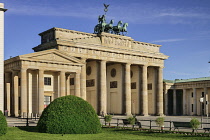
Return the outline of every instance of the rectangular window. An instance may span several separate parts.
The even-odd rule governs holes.
[[[193,91],[191,94],[192,98],[193,96]]]
[[[44,85],[51,85],[51,77],[44,77]]]
[[[148,90],[152,90],[152,83],[149,83],[148,86]]]
[[[110,84],[110,88],[117,88],[117,81],[111,81]]]
[[[204,92],[202,92],[202,97],[204,97]]]
[[[44,108],[46,108],[51,102],[51,96],[44,96]]]
[[[134,83],[131,83],[131,89],[136,89],[136,82],[132,82]]]
[[[70,85],[74,85],[74,78],[70,78]]]
[[[191,105],[192,109],[192,113],[193,111],[193,104]]]

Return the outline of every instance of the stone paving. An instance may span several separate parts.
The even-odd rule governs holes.
[[[173,121],[186,122],[190,122],[191,118],[197,118],[201,123],[201,118],[203,123],[209,123],[209,124],[203,124],[201,128],[201,124],[199,127],[198,132],[202,133],[204,132],[203,128],[210,128],[210,122],[210,117],[207,118],[205,115],[205,117],[197,116],[164,116],[165,120],[166,121]],[[140,120],[141,124],[142,124],[142,128],[150,128],[150,121],[148,120],[152,120],[151,125],[153,130],[154,129],[159,129],[154,120],[159,117],[157,116],[137,116],[137,119]],[[13,117],[7,117],[7,122],[9,127],[22,126],[26,126],[26,119],[22,119]],[[123,116],[115,115],[112,120],[111,122],[111,126],[117,126],[117,119],[119,119],[118,124],[119,122],[119,126],[123,126],[122,120],[120,119],[126,119],[127,117],[128,116]],[[29,122],[29,126],[36,126],[38,121],[37,118],[35,121],[35,118],[31,119],[30,117]],[[166,122],[164,124],[164,130],[169,130],[170,127],[170,122]],[[180,128],[179,131],[192,132],[192,129],[188,128],[186,129]],[[101,124],[105,124],[103,117],[99,116],[101,123]],[[173,127],[173,122],[171,125],[172,126],[172,130],[174,130]]]

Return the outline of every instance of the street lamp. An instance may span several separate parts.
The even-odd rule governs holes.
[[[201,129],[202,127],[202,123],[203,117],[203,113],[202,108],[203,110],[202,105],[203,101],[204,103],[204,98],[202,97],[201,96],[200,101],[201,105],[200,103],[201,109]]]

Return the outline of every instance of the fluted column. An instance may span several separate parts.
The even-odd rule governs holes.
[[[18,91],[19,87],[18,86],[18,72],[17,71],[13,71],[12,74],[13,80],[13,84],[12,88],[13,86],[12,92],[13,90],[13,97],[14,95],[13,99],[14,97],[13,102],[14,100],[13,106],[15,118],[16,117],[20,116],[19,115],[19,101],[18,103],[19,97],[18,93],[19,89]]]
[[[147,116],[148,114],[148,94],[147,83],[148,85],[147,80],[147,67],[149,66],[145,65],[143,66],[142,67],[142,97],[143,105],[142,103],[143,106],[142,111],[142,115]]]
[[[126,102],[125,101],[126,104],[126,115],[131,115],[131,85],[130,70],[130,65],[132,64],[126,64],[125,69],[125,92],[126,98],[125,96]]]
[[[160,67],[158,69],[158,87],[157,102],[157,115],[163,116],[161,115],[163,115],[163,69],[164,68]]]
[[[39,91],[38,96],[38,111],[39,115],[41,115],[43,110],[44,110],[44,70],[42,70],[40,69],[38,73],[39,73],[39,78],[38,83],[39,87],[38,85],[39,88],[38,93]]]
[[[66,95],[65,90],[67,89],[65,88],[66,82],[65,75],[65,71],[61,71],[60,74],[60,95],[61,97]]]
[[[84,63],[84,64],[81,69],[81,99],[82,97],[85,101],[86,99],[86,59],[82,59],[82,60]]]
[[[23,113],[27,113],[27,101],[28,103],[27,96],[28,98],[27,93],[27,69],[23,68],[21,70],[21,115],[23,115]]]
[[[101,107],[100,111],[102,114],[102,111],[105,115],[107,112],[107,86],[106,81],[107,83],[106,72],[106,61],[102,60],[100,64],[101,69],[100,70],[100,82],[101,94],[100,98],[101,96],[100,103]]]
[[[173,89],[173,115],[174,115],[178,114],[176,112],[176,89]]]
[[[81,97],[80,88],[80,79],[81,81],[80,77],[80,73],[76,73],[75,78],[75,96],[80,97]]]

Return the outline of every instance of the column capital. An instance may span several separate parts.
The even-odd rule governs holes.
[[[142,65],[142,67],[149,67],[149,65]]]
[[[85,63],[86,63],[87,58],[81,58],[80,60]]]

